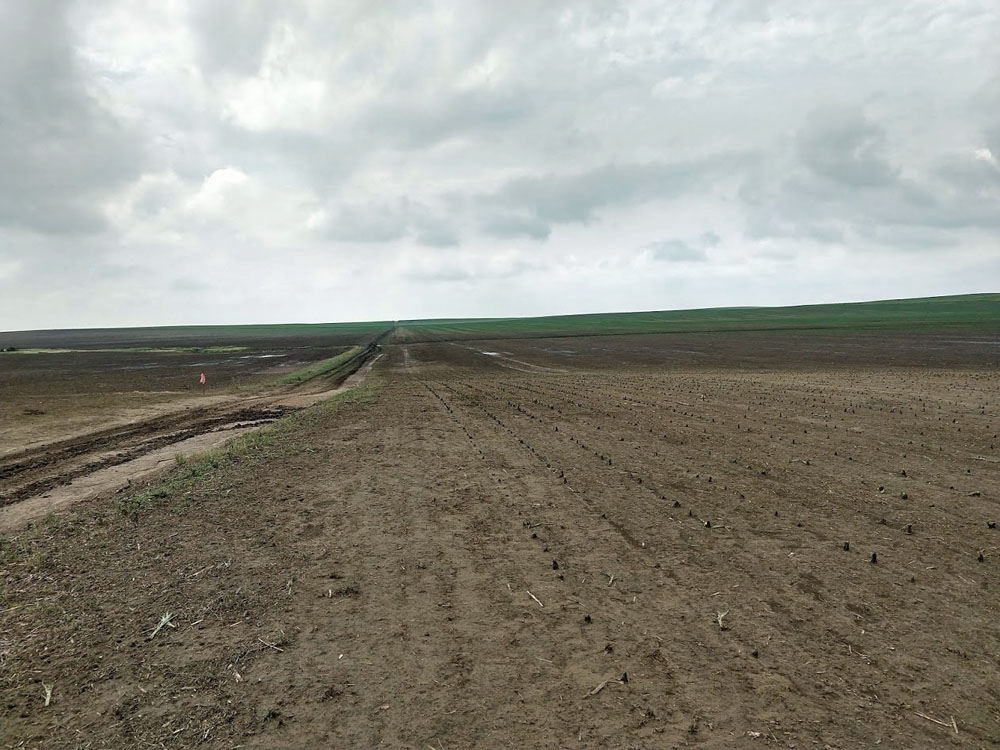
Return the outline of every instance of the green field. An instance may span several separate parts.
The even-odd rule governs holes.
[[[391,341],[398,342],[699,332],[751,331],[755,330],[893,332],[1000,332],[1000,294],[981,294],[868,302],[782,307],[743,307],[624,313],[603,313],[541,317],[416,320],[398,321]],[[366,344],[395,326],[391,321],[342,323],[166,327],[32,331],[0,333],[0,349],[13,346],[20,350],[107,351],[121,350],[157,352],[206,351],[327,346],[352,346]]]
[[[979,294],[870,302],[781,307],[743,307],[654,312],[610,313],[523,318],[460,319],[399,321],[394,339],[400,342],[666,333],[745,331],[753,330],[911,332],[988,331],[1000,334],[1000,294]]]
[[[104,348],[12,348],[8,351],[0,350],[0,355],[58,354],[65,354],[85,352],[96,353],[123,353],[172,354],[215,354],[234,353],[247,351],[250,347],[244,346],[229,346],[220,345],[199,347],[191,346],[183,347],[179,346],[167,347],[136,346],[130,347]]]
[[[392,322],[352,322],[348,323],[250,325],[167,326],[163,327],[50,330],[0,333],[0,349],[11,347],[34,350],[119,350],[127,347],[131,351],[186,351],[211,349],[217,351],[222,347],[231,350],[299,347],[304,346],[350,346],[366,342],[392,327]]]

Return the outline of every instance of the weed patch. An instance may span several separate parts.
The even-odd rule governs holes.
[[[234,438],[216,450],[188,457],[176,456],[174,470],[155,486],[122,497],[117,504],[118,513],[134,520],[143,512],[160,502],[189,491],[222,467],[241,462],[255,463],[266,452],[270,456],[281,443],[281,439],[290,433],[305,427],[315,425],[318,421],[348,404],[371,404],[377,400],[379,385],[367,384],[336,395],[309,408],[289,415],[272,424]],[[177,509],[182,510],[191,504],[192,498],[186,493]],[[58,517],[47,518],[45,522],[58,523]]]
[[[281,385],[287,385],[294,384],[325,375],[331,375],[365,349],[363,347],[355,346],[331,358],[313,364],[307,367],[279,378],[276,382]]]

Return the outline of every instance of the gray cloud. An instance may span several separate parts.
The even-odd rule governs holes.
[[[142,155],[136,136],[107,112],[90,92],[76,58],[67,18],[69,3],[58,0],[43,0],[27,3],[13,2],[0,5],[0,175],[0,224],[56,235],[89,234],[106,226],[98,202],[142,170]]]
[[[801,160],[814,174],[849,188],[858,188],[884,186],[895,181],[899,173],[886,160],[886,133],[871,122],[857,109],[836,109],[824,108],[812,113],[799,134],[797,145]]]
[[[468,138],[503,130],[513,121],[525,116],[529,105],[529,92],[509,91],[496,92],[476,91],[448,93],[437,100],[426,97],[423,93],[413,94],[401,93],[397,99],[379,102],[366,113],[363,126],[380,135],[388,143],[398,148],[415,149],[452,137]]]
[[[414,237],[417,243],[430,247],[443,248],[456,247],[460,245],[460,238],[456,228],[443,219],[434,217],[427,217],[418,226]]]
[[[945,5],[888,0],[877,4],[765,0],[628,3],[583,2],[361,2],[183,0],[177,4],[41,0],[0,3],[0,327],[260,319],[262,314],[297,320],[571,312],[587,310],[826,300],[976,290],[996,275],[1000,218],[1000,71],[993,47],[1000,32],[1000,8],[990,0]],[[907,256],[907,278],[898,279],[900,255]]]
[[[459,243],[456,228],[425,206],[404,196],[396,200],[361,203],[342,202],[336,203],[329,213],[322,219],[320,228],[325,235],[335,240],[369,243],[385,243],[409,237],[422,245],[434,247],[453,247]]]
[[[1000,170],[990,149],[971,149],[936,154],[933,159],[917,161],[907,168],[890,160],[886,129],[856,108],[835,110],[823,109],[810,113],[796,139],[794,151],[779,158],[777,168],[752,171],[740,194],[751,209],[747,227],[752,237],[804,237],[823,243],[850,244],[862,240],[901,250],[945,247],[954,243],[956,231],[990,231],[1000,228]]]
[[[684,191],[699,189],[703,181],[728,169],[738,168],[749,159],[747,154],[721,154],[713,157],[668,163],[656,162],[637,164],[609,164],[578,173],[519,177],[509,180],[495,191],[478,196],[475,201],[477,209],[482,215],[484,229],[502,237],[523,235],[537,239],[545,239],[555,224],[587,223],[594,220],[600,210],[622,204],[632,204],[675,197]]]
[[[176,279],[171,282],[169,287],[172,291],[183,294],[206,292],[212,287],[203,280],[186,277],[182,277]]]
[[[540,241],[546,240],[552,231],[551,223],[529,211],[517,212],[498,210],[491,206],[488,200],[484,200],[482,228],[486,233],[499,238],[512,238],[525,237]]]
[[[461,253],[446,255],[438,253],[413,255],[403,259],[399,265],[402,275],[408,279],[420,282],[476,282],[484,280],[506,280],[516,278],[531,272],[544,270],[545,264],[518,251],[473,254]]]
[[[299,15],[293,12],[299,10],[297,2],[274,3],[267,0],[242,0],[236,3],[225,0],[200,0],[190,7],[190,20],[202,65],[209,71],[236,74],[253,74],[258,70],[277,22],[291,15]]]
[[[713,232],[703,232],[697,239],[686,241],[675,238],[655,241],[644,246],[655,260],[665,262],[704,262],[708,260],[708,249],[719,245],[721,238]]]
[[[674,262],[687,261],[702,262],[707,260],[707,254],[705,249],[691,245],[681,240],[663,240],[651,243],[647,247],[651,252],[654,258],[659,261]]]
[[[964,192],[990,191],[1000,187],[1000,170],[991,152],[984,149],[978,156],[974,153],[941,158],[934,166],[933,175],[942,181],[951,185],[957,190]]]

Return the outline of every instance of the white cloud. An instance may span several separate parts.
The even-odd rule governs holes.
[[[652,91],[653,96],[663,99],[696,99],[704,97],[709,93],[710,87],[718,74],[712,72],[686,76],[673,75],[663,79],[653,86]]]
[[[231,167],[224,167],[215,170],[206,178],[198,190],[188,201],[187,208],[195,214],[201,214],[208,217],[221,217],[232,214],[235,207],[244,193],[243,189],[249,182],[247,175],[237,168]]]
[[[1000,220],[1000,74],[992,48],[1000,32],[1000,8],[990,0],[796,3],[792,0],[598,2],[449,3],[184,0],[88,3],[10,4],[0,31],[0,235],[0,327],[268,319],[313,320],[555,312],[821,300],[978,290],[995,277]],[[882,276],[877,284],[850,270],[854,265]],[[889,274],[906,258],[906,279]]]
[[[429,252],[411,248],[399,254],[394,263],[394,270],[404,278],[418,282],[456,282],[492,280],[518,277],[526,273],[544,270],[544,265],[517,248],[499,249],[473,253],[462,251],[445,254]]]
[[[996,157],[989,148],[978,148],[973,151],[973,158],[991,165],[995,168],[1000,167],[1000,165]]]
[[[0,262],[0,279],[12,279],[16,274],[22,265],[22,263],[16,260],[8,260]]]

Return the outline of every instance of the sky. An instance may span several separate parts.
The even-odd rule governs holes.
[[[207,323],[379,320],[797,304],[1000,291],[1000,5],[994,0],[666,1],[510,0],[499,2],[256,0],[0,0],[0,330]]]

